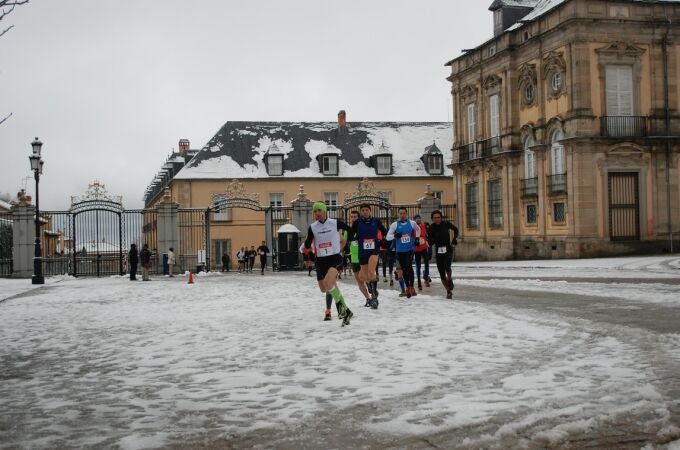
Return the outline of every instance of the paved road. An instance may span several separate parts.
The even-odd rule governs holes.
[[[269,448],[284,449],[350,448],[363,449],[504,449],[521,447],[531,449],[636,449],[646,448],[662,449],[669,448],[668,444],[680,439],[680,360],[658,351],[658,342],[680,332],[680,308],[671,308],[653,304],[633,305],[615,298],[591,297],[565,294],[458,286],[456,292],[457,301],[476,302],[507,311],[508,307],[534,315],[539,314],[548,319],[565,321],[591,334],[595,328],[601,337],[609,336],[637,349],[649,358],[643,363],[655,376],[650,382],[664,398],[671,414],[669,421],[676,427],[665,432],[649,426],[654,418],[631,415],[618,416],[607,423],[594,423],[589,433],[570,435],[554,447],[545,439],[537,438],[543,430],[549,430],[560,424],[560,417],[536,423],[530,419],[521,437],[514,436],[501,442],[492,438],[485,440],[483,436],[492,436],[508,422],[518,423],[522,417],[531,418],[533,411],[520,409],[509,415],[505,412],[477,426],[452,429],[429,436],[400,438],[366,433],[361,425],[370,421],[372,417],[387,413],[393,409],[417,408],[422,396],[436,397],[438,390],[456,389],[455,381],[432,388],[414,398],[406,396],[375,404],[364,405],[337,411],[328,411],[289,430],[260,430],[249,435],[231,436],[221,440],[204,442],[187,447],[186,441],[175,448],[211,449]],[[474,437],[474,444],[466,444],[466,438]],[[617,280],[596,279],[600,282],[621,281]],[[506,374],[497,374],[499,382]],[[669,280],[669,284],[675,284],[677,280]]]

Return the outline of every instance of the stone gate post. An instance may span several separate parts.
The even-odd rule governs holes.
[[[431,185],[427,183],[426,187],[426,191],[423,196],[416,201],[420,208],[420,214],[424,222],[432,222],[430,217],[432,212],[441,208],[441,200],[435,197],[431,189]]]
[[[170,248],[173,248],[179,265],[180,236],[179,229],[179,204],[172,202],[169,189],[166,188],[163,201],[156,205],[157,213],[158,247],[158,264],[163,266],[163,274],[166,270],[163,255],[167,255]]]
[[[300,185],[298,194],[296,199],[291,202],[293,209],[291,220],[293,225],[297,227],[300,231],[300,240],[302,241],[306,238],[307,232],[312,221],[312,208],[313,202],[307,198],[307,196],[304,190],[304,185]]]
[[[34,270],[33,262],[35,251],[35,218],[36,210],[35,206],[23,203],[13,205],[11,209],[13,224],[13,277],[20,278],[31,278]]]

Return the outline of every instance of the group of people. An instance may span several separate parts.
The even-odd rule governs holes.
[[[454,224],[443,219],[441,211],[436,210],[431,213],[432,225],[424,224],[419,214],[409,220],[407,209],[402,207],[398,212],[398,218],[387,230],[379,219],[371,216],[371,206],[367,204],[360,205],[359,211],[350,211],[350,225],[340,220],[328,218],[326,205],[322,202],[315,202],[312,208],[315,220],[309,227],[306,239],[300,248],[300,252],[315,254],[315,263],[319,288],[326,296],[326,307],[323,320],[331,320],[331,306],[334,299],[343,326],[348,325],[353,315],[338,288],[336,281],[345,263],[344,253],[349,255],[349,263],[360,290],[366,301],[365,306],[374,309],[378,309],[378,260],[382,250],[387,257],[383,260],[383,270],[389,265],[391,278],[393,266],[404,296],[410,298],[416,295],[415,280],[417,274],[418,288],[422,290],[421,265],[424,264],[423,277],[427,287],[431,281],[429,274],[430,251],[435,255],[438,270],[448,299],[452,298],[453,283],[451,273],[451,265],[453,257],[453,247],[457,244],[458,230]],[[415,257],[416,273],[412,270]],[[453,240],[449,234],[453,230]]]
[[[249,248],[243,246],[236,254],[236,258],[238,262],[238,273],[252,273],[254,268],[255,260],[259,255],[261,275],[264,275],[264,271],[266,267],[267,255],[271,253],[264,240],[262,241],[260,246],[256,249],[254,245]],[[223,268],[225,262],[223,256]]]
[[[151,265],[152,254],[147,244],[143,245],[142,249],[138,251],[136,244],[132,243],[128,254],[129,276],[131,281],[137,281],[136,277],[139,263],[141,262],[142,268],[142,281],[150,281],[149,273]]]

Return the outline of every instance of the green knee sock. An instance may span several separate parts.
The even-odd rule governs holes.
[[[329,291],[329,292],[336,302],[337,303],[345,305],[345,303],[344,299],[342,295],[338,289],[335,285],[332,290]]]

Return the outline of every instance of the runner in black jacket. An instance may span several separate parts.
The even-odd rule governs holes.
[[[430,245],[436,247],[433,252],[436,256],[436,262],[442,283],[447,291],[446,297],[451,300],[453,287],[451,266],[453,255],[453,248],[457,243],[457,239],[459,232],[458,228],[450,222],[442,220],[442,214],[440,210],[436,210],[431,213],[432,223],[429,228],[427,238]],[[453,230],[454,234],[453,240],[450,240],[450,230]]]

